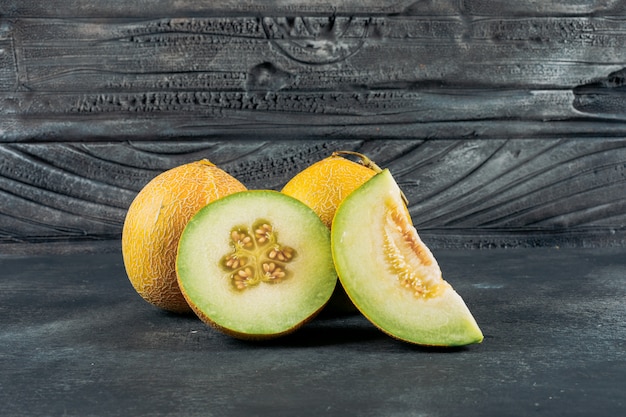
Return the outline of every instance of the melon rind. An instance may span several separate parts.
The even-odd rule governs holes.
[[[182,234],[177,255],[177,270],[179,286],[191,307],[201,319],[216,328],[232,336],[247,339],[271,338],[291,332],[315,316],[329,300],[337,282],[330,247],[330,232],[315,213],[307,206],[294,198],[272,190],[253,190],[235,193],[207,205],[192,218]],[[234,226],[253,224],[258,219],[264,219],[272,224],[277,233],[280,243],[295,249],[297,255],[288,266],[294,275],[277,284],[263,283],[239,291],[234,288],[226,273],[220,266],[220,259],[232,250],[230,243],[230,233]]]
[[[340,205],[335,216],[331,233],[331,246],[336,269],[344,289],[356,307],[377,327],[386,333],[398,339],[417,344],[435,346],[459,346],[482,342],[483,335],[470,311],[461,296],[443,279],[438,265],[428,248],[419,240],[422,249],[432,262],[427,268],[427,272],[441,281],[437,294],[429,297],[419,297],[399,285],[398,277],[389,266],[384,251],[383,225],[389,200],[399,206],[403,204],[400,189],[387,168],[375,176],[348,196]]]
[[[374,175],[375,171],[363,165],[337,155],[332,155],[311,165],[299,173],[286,183],[281,192],[296,198],[311,207],[320,217],[330,230],[334,215],[339,204],[344,198]]]
[[[191,313],[191,309],[179,289],[175,270],[176,252],[180,236],[186,224],[195,213],[207,204],[231,193],[246,190],[243,183],[205,159],[178,166],[161,173],[142,188],[133,200],[127,212],[122,231],[121,247],[124,265],[129,279],[136,292],[146,301],[162,309],[176,313]]]

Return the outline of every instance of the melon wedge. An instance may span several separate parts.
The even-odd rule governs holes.
[[[401,191],[389,170],[385,169],[353,192],[340,204],[334,218],[331,234],[331,244],[334,262],[340,280],[347,294],[359,311],[377,327],[391,336],[410,343],[433,346],[459,346],[482,342],[483,335],[473,316],[462,298],[443,277],[437,262],[429,249],[420,239],[402,199]]]

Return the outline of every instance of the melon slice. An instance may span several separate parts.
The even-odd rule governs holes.
[[[270,190],[255,190],[235,193],[207,205],[192,218],[183,232],[179,243],[176,267],[179,285],[186,300],[193,310],[204,322],[229,335],[243,339],[267,339],[292,332],[313,318],[327,303],[337,283],[330,247],[330,232],[313,210],[295,198]]]
[[[356,307],[378,328],[397,339],[421,345],[440,346],[459,346],[482,342],[483,334],[461,296],[443,278],[436,260],[426,245],[421,241],[402,199],[402,192],[387,168],[349,195],[340,205],[334,218],[331,234],[332,253],[339,278],[346,292]]]

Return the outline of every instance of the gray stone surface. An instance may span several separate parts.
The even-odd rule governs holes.
[[[204,416],[478,416],[619,416],[626,410],[626,257],[623,249],[571,249],[537,248],[506,250],[444,250],[434,251],[447,279],[465,299],[485,334],[484,343],[459,349],[433,349],[411,346],[382,334],[359,315],[339,316],[323,315],[290,336],[264,343],[242,342],[217,333],[192,316],[177,316],[159,311],[141,300],[129,285],[119,253],[0,257],[0,401],[3,416]]]

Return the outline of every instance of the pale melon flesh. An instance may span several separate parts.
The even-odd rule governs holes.
[[[441,271],[432,253],[420,239],[402,199],[401,191],[388,169],[379,173],[348,196],[340,205],[334,218],[331,234],[332,253],[339,278],[352,302],[375,326],[395,338],[420,345],[441,346],[459,346],[482,342],[483,335],[473,316],[462,298],[442,276]]]
[[[314,317],[328,301],[337,283],[330,247],[330,231],[309,207],[292,197],[270,190],[255,190],[235,193],[207,205],[192,218],[184,230],[179,243],[176,266],[179,285],[187,301],[197,315],[205,322],[229,335],[244,339],[266,339],[290,333]]]

